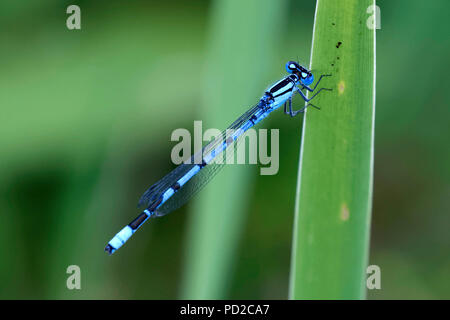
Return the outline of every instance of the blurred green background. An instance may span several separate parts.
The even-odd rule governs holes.
[[[0,3],[0,299],[171,299],[189,296],[186,268],[191,251],[186,249],[196,230],[193,209],[203,194],[176,212],[147,224],[119,251],[111,257],[103,252],[104,246],[115,233],[138,214],[135,205],[143,191],[175,167],[170,160],[172,130],[179,128],[193,129],[193,120],[212,119],[204,83],[212,90],[228,85],[235,80],[208,72],[217,25],[226,1],[171,1],[167,3],[144,1],[78,1],[44,0],[33,3],[5,0]],[[450,42],[447,18],[450,1],[383,1],[377,2],[381,10],[381,29],[377,31],[377,82],[374,197],[370,262],[381,267],[382,289],[368,291],[368,299],[450,299],[450,246],[449,225],[450,197],[449,100]],[[215,297],[242,299],[287,299],[293,216],[301,127],[301,118],[290,119],[278,111],[258,127],[280,129],[280,167],[277,176],[260,176],[258,166],[246,166],[249,181],[242,204],[244,214],[230,262],[221,275],[227,281]],[[256,102],[266,87],[284,75],[284,61],[298,59],[308,66],[315,1],[284,1],[277,9],[276,27],[269,38],[270,61],[263,59],[257,47],[253,52],[238,46],[228,48],[230,57],[254,57],[254,64],[239,71],[240,77],[250,84],[246,98],[234,99],[236,105],[221,125],[230,123],[251,104]],[[244,14],[228,15],[228,21],[255,27],[267,23],[256,10],[243,6]],[[66,9],[71,3],[81,6],[82,30],[68,30]],[[66,268],[73,263],[81,268],[81,290],[68,290]],[[205,193],[225,194],[231,191],[217,183],[206,188]],[[242,169],[233,166],[221,174]],[[228,66],[221,67],[234,69],[232,58]],[[256,76],[252,70],[265,70]],[[333,106],[322,106],[322,113]]]

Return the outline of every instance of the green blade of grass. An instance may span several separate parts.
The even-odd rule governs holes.
[[[321,82],[320,87],[333,88],[331,92],[322,91],[312,103],[321,107],[321,111],[312,109],[305,114],[300,159],[296,204],[290,282],[290,299],[365,299],[365,282],[368,257],[373,171],[373,158],[375,75],[375,29],[368,29],[367,22],[370,16],[366,9],[374,4],[374,0],[347,0],[343,1],[317,0],[311,59],[311,67],[317,78],[322,74],[333,74]]]

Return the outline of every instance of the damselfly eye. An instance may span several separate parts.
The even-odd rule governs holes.
[[[306,85],[308,85],[312,84],[314,80],[314,76],[310,73],[305,74],[307,75],[306,77],[302,79],[302,83]]]
[[[299,67],[297,63],[293,61],[289,61],[287,62],[285,67],[287,72],[289,73],[293,73],[297,71]]]

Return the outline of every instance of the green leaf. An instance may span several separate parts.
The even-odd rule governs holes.
[[[374,11],[368,12],[368,7],[375,5],[373,0],[347,0],[343,1],[317,0],[311,59],[311,67],[317,80],[321,74],[333,74],[324,78],[318,87],[332,88],[332,92],[322,91],[313,101],[322,111],[310,108],[304,118],[296,203],[290,282],[290,299],[365,299],[366,271],[368,257],[373,171],[375,84],[375,29],[367,26],[373,20]]]

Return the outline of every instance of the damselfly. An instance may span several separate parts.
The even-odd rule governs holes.
[[[322,75],[313,88],[309,87],[314,81],[313,74],[297,62],[289,61],[286,65],[286,71],[290,74],[268,88],[258,103],[246,112],[234,122],[215,139],[191,157],[190,162],[186,162],[180,165],[170,173],[153,185],[144,193],[139,202],[139,207],[145,205],[146,209],[134,220],[115,235],[105,248],[110,255],[121,247],[133,234],[140,226],[150,218],[166,215],[183,205],[196,193],[207,184],[223,165],[214,160],[232,145],[236,146],[247,130],[254,126],[272,112],[284,104],[284,113],[293,117],[303,112],[309,105],[318,108],[310,103],[298,110],[292,110],[292,97],[297,91],[307,103],[323,90],[332,90],[325,88],[321,88],[308,99],[302,91],[304,89],[314,92],[322,78],[329,75]]]

